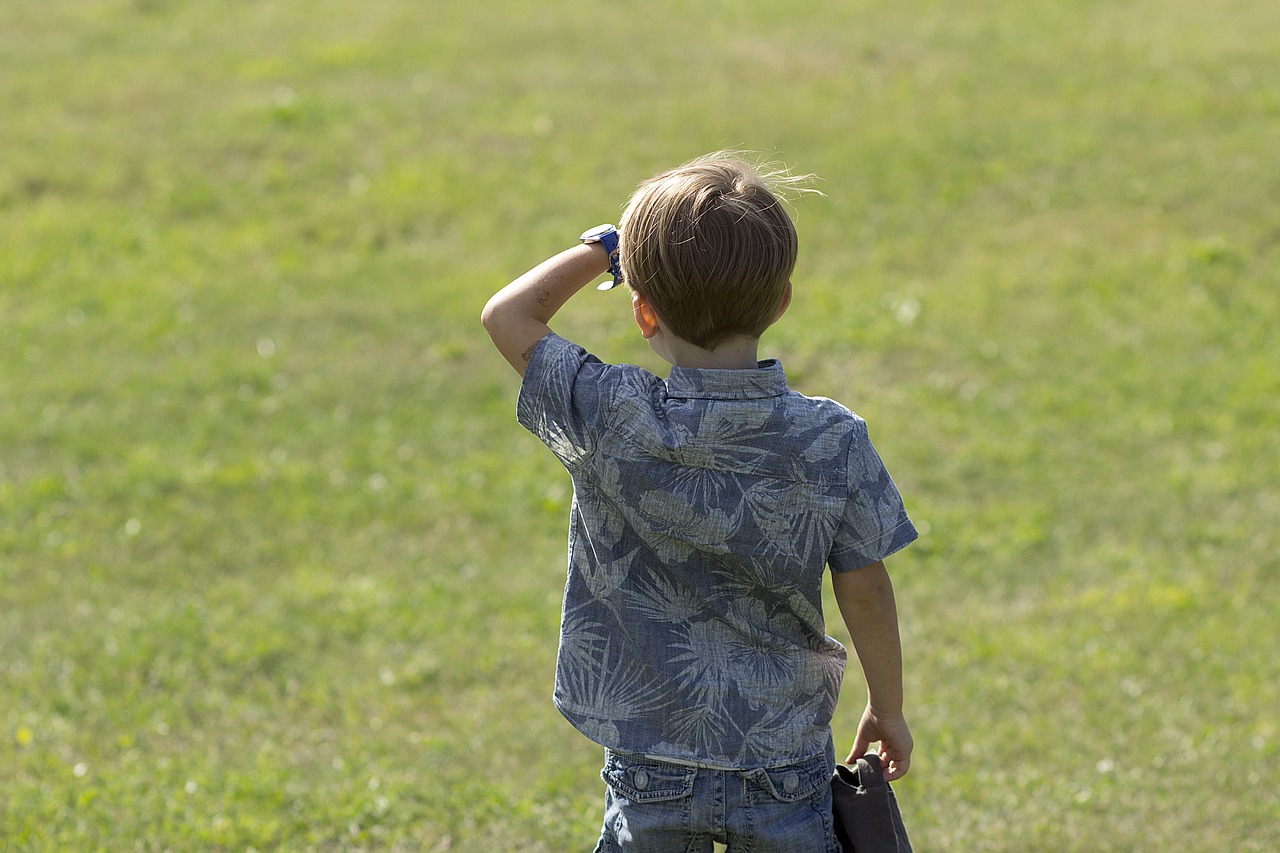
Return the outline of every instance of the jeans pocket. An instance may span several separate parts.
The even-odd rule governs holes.
[[[802,801],[812,797],[830,783],[831,772],[826,757],[820,755],[796,764],[778,768],[762,769],[751,774],[751,779],[774,799],[783,803],[793,803]]]
[[[636,757],[609,753],[601,776],[613,792],[634,803],[648,803],[674,800],[691,796],[697,769],[673,765]]]
[[[755,853],[831,853],[840,849],[835,838],[831,805],[829,763],[826,756],[819,756],[789,766],[751,771],[746,777],[751,843],[746,847]]]

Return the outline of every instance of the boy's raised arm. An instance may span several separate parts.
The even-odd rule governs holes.
[[[523,376],[537,344],[550,330],[548,322],[573,294],[609,270],[609,256],[599,243],[575,246],[545,261],[522,275],[491,297],[482,312],[481,320],[496,347],[518,373]]]
[[[882,560],[856,570],[832,573],[835,597],[868,684],[868,703],[861,719],[855,741],[846,762],[851,762],[865,754],[870,744],[878,741],[886,780],[892,781],[907,773],[914,741],[903,715],[902,655],[895,598],[890,578]]]

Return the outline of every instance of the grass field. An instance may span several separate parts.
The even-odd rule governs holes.
[[[792,311],[764,340],[799,390],[839,398],[864,415],[925,536],[891,562],[902,616],[916,763],[897,789],[917,851],[1280,850],[1280,236],[1280,24],[1271,0],[998,0],[984,4],[853,2],[455,3],[403,0],[5,0],[0,18],[0,847],[19,850],[587,850],[595,840],[603,795],[598,750],[560,719],[550,702],[569,490],[563,470],[513,419],[517,382],[477,324],[489,293],[598,222],[611,221],[638,180],[715,147],[749,147],[821,175],[824,194],[797,203],[802,255]],[[588,293],[569,305],[556,328],[607,358],[661,368],[631,326],[624,295]],[[857,672],[850,673],[836,737],[847,746],[862,703]]]

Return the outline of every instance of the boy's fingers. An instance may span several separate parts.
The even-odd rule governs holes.
[[[881,743],[880,752],[886,781],[892,781],[902,777],[908,772],[911,760],[912,745],[909,739],[902,743],[885,741]]]

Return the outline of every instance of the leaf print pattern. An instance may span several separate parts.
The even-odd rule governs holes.
[[[643,618],[655,621],[667,621],[673,624],[688,623],[705,615],[705,604],[689,587],[676,583],[672,577],[657,576],[644,581],[637,582],[626,594],[627,605]]]
[[[602,600],[608,600],[625,584],[636,556],[636,551],[634,550],[615,559],[588,562],[583,565],[582,575],[592,596]]]
[[[731,514],[719,508],[699,505],[681,493],[652,490],[643,493],[639,500],[639,513],[646,527],[656,535],[666,540],[666,547],[685,552],[727,553],[741,526],[741,507],[735,508]]]
[[[826,570],[849,571],[883,558],[910,543],[917,534],[860,418],[833,401],[792,393],[776,361],[745,372],[673,368],[667,381],[635,367],[605,364],[565,339],[549,334],[533,353],[520,393],[516,416],[560,458],[573,479],[568,568],[554,696],[561,712],[588,737],[615,750],[749,768],[800,760],[824,751],[846,661],[844,647],[826,635],[822,611],[822,575]]]
[[[743,501],[752,514],[756,527],[763,536],[762,545],[769,553],[796,557],[806,564],[816,557],[824,559],[839,519],[837,502],[825,499],[821,493],[825,490],[794,481],[783,481],[766,485],[757,483],[743,493]]]

